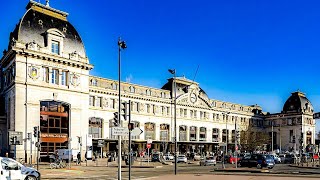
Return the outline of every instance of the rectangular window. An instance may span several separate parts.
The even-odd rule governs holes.
[[[60,45],[58,41],[52,41],[51,46],[51,51],[54,55],[55,54],[59,55],[60,54],[59,51],[59,45]]]
[[[101,97],[96,97],[95,106],[97,107],[101,107]]]
[[[49,68],[47,67],[42,67],[42,80],[45,82],[49,83]]]
[[[94,98],[95,97],[91,96],[89,98],[89,105],[91,106],[95,105],[93,104],[94,102]]]
[[[290,138],[289,140],[292,144],[293,142],[293,130],[290,130],[289,138]]]
[[[52,72],[51,79],[51,83],[54,84],[58,84],[59,82],[58,78],[59,80],[59,71],[57,69],[53,69]]]
[[[61,85],[62,85],[66,86],[67,84],[67,71],[62,71],[61,78]]]

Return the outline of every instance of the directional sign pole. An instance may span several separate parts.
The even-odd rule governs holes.
[[[128,159],[129,165],[129,174],[128,176],[129,180],[131,180],[131,162],[132,164],[131,159],[132,161],[131,157],[132,159],[131,155],[132,157],[131,152],[131,131],[129,128],[129,149],[128,147],[129,153],[129,161]],[[129,106],[128,104],[129,108],[128,108],[129,110],[129,126],[131,122],[131,100],[129,100]]]

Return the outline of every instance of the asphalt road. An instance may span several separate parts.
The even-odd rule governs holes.
[[[42,179],[101,179],[112,180],[117,179],[117,167],[95,166],[88,167],[84,166],[80,166],[70,169],[72,170],[64,169],[45,169],[41,170],[42,175]],[[190,177],[199,178],[205,175],[228,175],[226,174],[234,175],[234,172],[214,172],[214,169],[221,168],[222,167],[221,163],[216,166],[199,166],[199,164],[178,164],[178,175],[188,174]],[[152,179],[159,178],[165,179],[164,176],[169,175],[174,175],[174,165],[163,165],[157,164],[160,166],[157,168],[132,168],[131,179]],[[274,169],[270,170],[270,172],[275,174],[265,173],[259,175],[276,176],[288,176],[295,177],[302,174],[308,175],[304,177],[318,177],[320,180],[320,174],[313,174],[315,173],[319,173],[320,169],[303,169],[294,167],[290,167],[286,164],[277,164]],[[128,168],[122,168],[122,179],[128,179]],[[237,174],[248,176],[252,175],[252,173],[246,172],[237,172]],[[227,167],[235,167],[235,165],[228,164]],[[238,169],[244,169],[243,167]]]

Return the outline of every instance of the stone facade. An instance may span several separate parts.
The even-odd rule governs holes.
[[[18,131],[23,133],[23,138],[28,137],[27,133],[32,133],[35,126],[39,126],[41,130],[46,131],[41,133],[41,155],[47,155],[62,147],[81,150],[83,155],[86,150],[86,136],[90,133],[93,137],[93,150],[98,152],[97,141],[102,140],[106,141],[103,152],[116,151],[116,137],[112,135],[114,113],[118,111],[118,81],[99,77],[91,76],[90,71],[93,67],[86,56],[83,44],[78,33],[66,19],[68,14],[30,0],[25,14],[14,31],[10,35],[9,47],[4,52],[0,62],[1,72],[0,91],[4,114],[0,114],[0,134],[1,152],[12,152],[13,146],[9,145],[8,131]],[[280,136],[274,135],[274,149],[281,146],[282,150],[288,150],[295,145],[291,142],[294,134],[297,141],[304,132],[303,145],[314,144],[315,138],[315,121],[313,117],[313,110],[293,107],[292,112],[284,108],[283,112],[275,114],[263,113],[261,107],[254,105],[250,106],[210,99],[197,83],[182,77],[171,78],[161,89],[123,82],[121,86],[121,101],[131,101],[132,119],[136,126],[143,130],[142,134],[132,138],[137,152],[145,149],[147,139],[153,139],[153,149],[161,152],[167,144],[167,150],[172,152],[174,132],[177,132],[178,147],[180,152],[203,151],[218,151],[225,144],[226,138],[224,130],[228,129],[228,142],[231,148],[234,143],[235,129],[236,123],[238,131],[245,131],[250,124],[258,131],[274,132]],[[18,158],[25,158],[30,156],[29,140],[25,140],[22,145],[17,145],[16,153]],[[173,104],[174,92],[178,93],[176,99],[177,129],[174,131]],[[127,121],[123,121],[123,126],[127,127]],[[43,106],[46,102],[51,102],[47,105]],[[274,127],[270,126],[274,120]],[[310,102],[308,108],[312,107]],[[300,106],[304,105],[301,101]],[[304,95],[300,93],[299,97]],[[67,125],[63,124],[68,121]]]

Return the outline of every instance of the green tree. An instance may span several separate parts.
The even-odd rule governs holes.
[[[271,136],[270,138],[269,135],[269,134],[260,130],[255,129],[252,125],[249,125],[247,129],[245,131],[241,131],[240,136],[240,138],[241,150],[244,151],[250,152],[258,150],[265,150],[265,145],[270,143]]]

